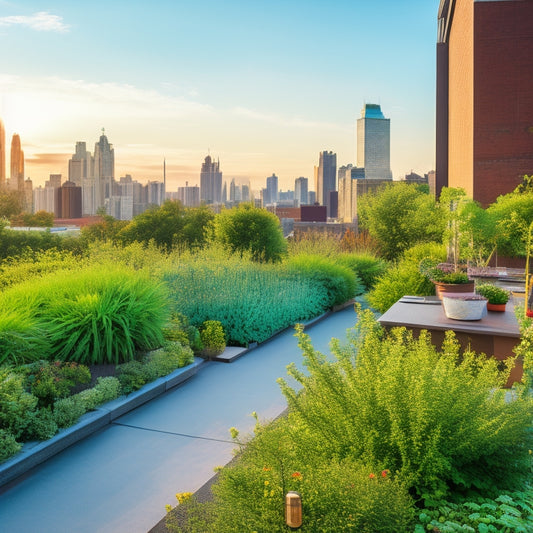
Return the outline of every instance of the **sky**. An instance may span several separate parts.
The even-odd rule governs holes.
[[[365,103],[378,103],[391,124],[391,167],[395,180],[412,171],[422,174],[434,169],[435,137],[435,60],[438,0],[142,0],[94,0],[87,2],[52,0],[0,0],[0,116],[6,131],[7,153],[13,133],[19,133],[25,156],[25,173],[38,187],[54,172],[68,176],[68,162],[78,141],[85,141],[91,153],[103,130],[115,149],[115,178],[129,174],[140,182],[163,179],[163,163],[166,159],[167,192],[185,184],[199,185],[200,166],[207,154],[219,159],[224,181],[250,182],[253,190],[265,187],[266,177],[276,173],[281,190],[294,189],[294,180],[301,176],[311,178],[321,150],[335,151],[338,165],[356,164],[356,121]]]

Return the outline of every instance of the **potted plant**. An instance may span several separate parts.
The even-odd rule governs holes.
[[[436,263],[428,257],[420,262],[419,271],[428,278],[435,286],[437,296],[441,299],[445,293],[474,293],[475,284],[474,281],[469,279],[468,275],[464,269],[457,265],[449,263]]]
[[[506,304],[509,299],[509,291],[503,288],[489,283],[481,284],[476,287],[476,293],[488,299],[487,306],[488,311],[498,311],[502,312],[505,311]]]

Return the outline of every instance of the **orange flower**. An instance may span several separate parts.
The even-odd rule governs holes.
[[[382,471],[381,474],[383,478],[387,477],[387,475],[391,472],[387,469],[386,469]]]
[[[303,475],[299,472],[297,471],[292,474],[292,478],[293,478],[299,481],[300,480],[302,479]]]
[[[263,471],[264,471],[266,472],[271,470],[269,467],[265,466],[263,467]]]
[[[374,473],[370,473],[369,477],[370,479],[374,479],[375,478],[375,474]]]

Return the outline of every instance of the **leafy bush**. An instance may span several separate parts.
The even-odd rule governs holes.
[[[116,377],[108,376],[110,377],[99,377],[95,386],[91,388],[82,391],[76,395],[82,402],[86,411],[89,411],[94,409],[100,405],[115,399],[121,395],[122,390],[120,382]]]
[[[38,440],[46,440],[54,436],[57,432],[58,427],[55,421],[54,416],[50,409],[46,408],[42,408],[37,411],[31,411],[26,414],[24,422],[24,429],[19,440],[25,441]]]
[[[315,255],[305,254],[301,254],[288,259],[288,266],[290,270],[296,272],[322,284],[327,290],[329,307],[345,303],[361,291],[359,278],[347,267],[337,263],[334,259]]]
[[[77,422],[78,420],[86,411],[82,398],[76,395],[59,400],[54,403],[53,412],[54,420],[59,428],[66,428],[71,426]]]
[[[452,331],[448,332],[441,351],[436,349],[427,333],[422,333],[417,341],[406,328],[395,328],[388,334],[378,325],[370,310],[362,311],[355,333],[350,337],[350,346],[341,347],[337,341],[331,345],[337,361],[329,364],[323,355],[313,350],[308,337],[299,331],[298,335],[309,376],[290,366],[289,373],[303,388],[303,393],[290,388],[284,380],[279,380],[290,407],[289,417],[294,448],[314,450],[324,459],[351,457],[398,473],[399,478],[419,494],[443,494],[450,490],[479,489],[485,492],[518,488],[527,475],[530,458],[528,452],[531,447],[532,398],[525,396],[506,401],[506,391],[499,388],[505,384],[509,372],[500,372],[495,358],[484,358],[468,351],[461,353]]]
[[[51,363],[43,361],[24,366],[21,370],[26,377],[26,382],[30,389],[31,393],[39,399],[39,406],[44,407],[52,405],[56,400],[67,397],[76,385],[89,383],[91,379],[91,375],[88,367],[73,362],[65,363],[58,361]]]
[[[222,324],[218,321],[212,320],[208,320],[203,323],[200,329],[200,335],[202,343],[204,347],[203,353],[208,357],[215,356],[222,353],[226,346],[226,340]]]
[[[426,257],[432,257],[441,262],[445,259],[445,250],[443,245],[431,243],[415,246],[406,252],[401,260],[396,264],[390,267],[377,281],[368,295],[368,301],[373,308],[382,313],[388,309],[404,295],[435,295],[435,290],[433,283],[419,271],[419,262]]]
[[[117,366],[117,372],[116,376],[120,383],[124,393],[128,394],[139,389],[151,379],[151,378],[148,374],[147,370],[140,361],[133,360],[126,363],[121,364]]]
[[[386,271],[387,267],[387,263],[371,254],[365,253],[344,253],[334,257],[337,263],[347,267],[355,273],[362,282],[366,290],[370,290],[374,286],[376,279]]]
[[[16,312],[29,312],[35,318],[47,324],[48,339],[51,345],[49,357],[86,364],[115,363],[132,359],[137,351],[159,347],[163,339],[161,331],[167,317],[166,295],[161,285],[151,280],[146,274],[124,267],[107,264],[89,267],[78,272],[74,277],[62,272],[9,288],[0,297],[0,303]]]
[[[8,367],[0,368],[0,428],[5,430],[12,434],[15,439],[20,439],[23,435],[26,427],[28,414],[37,410],[37,398],[31,394],[25,391],[23,375],[14,373]]]
[[[20,451],[22,445],[16,441],[15,437],[8,431],[0,428],[0,463],[6,460],[14,455]]]
[[[469,531],[477,531],[481,533],[497,532],[530,533],[533,520],[533,490],[529,488],[522,492],[504,492],[494,499],[475,497],[470,499],[455,501],[438,500],[428,499],[424,500],[424,509],[419,513],[415,533],[421,533],[438,530],[442,532]]]
[[[145,366],[149,368],[148,373],[154,376],[154,379],[165,376],[177,369],[192,363],[195,359],[191,348],[187,346],[183,346],[178,342],[170,342],[166,341],[164,347],[147,355],[144,362]]]

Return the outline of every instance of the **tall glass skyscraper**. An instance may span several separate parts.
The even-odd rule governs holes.
[[[220,204],[222,200],[222,172],[220,172],[220,163],[213,161],[210,155],[208,155],[202,164],[200,178],[200,200],[208,204]]]
[[[95,144],[94,157],[94,171],[95,193],[95,204],[96,208],[104,207],[106,198],[108,200],[113,194],[114,172],[114,149],[109,142],[103,129],[99,141]]]
[[[365,179],[383,179],[388,180],[392,179],[392,173],[390,167],[390,119],[385,118],[381,110],[380,105],[374,104],[366,104],[362,110],[361,117],[357,121],[357,167],[365,167]]]
[[[330,193],[336,191],[337,163],[336,154],[331,151],[324,151],[319,153],[319,164],[317,170],[317,177],[316,186],[317,200],[320,204],[328,207],[327,215],[331,217],[330,210]]]
[[[18,134],[14,134],[12,138],[10,166],[11,170],[10,177],[10,189],[17,190],[22,194],[24,193],[24,153],[21,148],[20,138]]]

